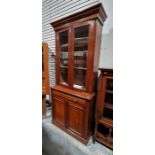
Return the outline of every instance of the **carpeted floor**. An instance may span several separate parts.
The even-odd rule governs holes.
[[[74,138],[63,131],[55,126],[56,125],[51,124],[51,117],[50,115],[46,117],[43,117],[42,122],[42,143],[43,155],[112,155],[112,151],[104,146],[96,142],[93,144],[90,139],[90,141],[87,146],[78,141]]]

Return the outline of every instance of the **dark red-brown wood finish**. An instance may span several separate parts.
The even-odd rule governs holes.
[[[100,68],[101,73],[99,77],[98,89],[97,98],[97,102],[96,117],[95,130],[94,139],[107,146],[112,149],[113,147],[113,70],[111,69]]]
[[[94,104],[95,94],[95,90],[97,74],[97,70],[99,58],[100,48],[102,29],[103,24],[106,18],[106,14],[101,3],[80,12],[51,23],[54,28],[56,36],[56,86],[51,89],[52,95],[52,105],[53,103],[52,112],[53,117],[52,122],[82,142],[86,144],[88,141],[92,131],[92,125],[94,113],[94,109],[95,103]]]
[[[48,44],[46,43],[42,43],[42,114],[45,115],[46,115],[46,95],[49,95],[50,94],[49,79],[48,64]]]

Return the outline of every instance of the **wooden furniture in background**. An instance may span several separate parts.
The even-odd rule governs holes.
[[[52,122],[59,127],[82,142],[86,144],[88,141],[92,130],[94,107],[95,91],[97,74],[98,72],[98,67],[100,48],[102,29],[103,24],[106,18],[106,14],[101,3],[94,6],[85,10],[62,19],[52,23],[51,24],[54,28],[56,36],[56,86],[51,89],[52,95]]]
[[[96,118],[95,133],[94,138],[101,143],[109,147],[109,148],[113,148],[113,70],[111,69],[104,69],[102,68],[100,69],[101,73],[99,79],[98,88],[97,101]]]
[[[45,115],[46,115],[46,95],[49,95],[50,94],[49,79],[48,63],[48,44],[46,43],[42,43],[42,114]]]

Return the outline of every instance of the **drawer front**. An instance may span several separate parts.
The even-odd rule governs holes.
[[[66,99],[73,102],[78,103],[82,105],[85,105],[86,104],[86,100],[73,96],[69,95],[66,94],[58,91],[53,90],[53,95],[57,98],[62,99]]]

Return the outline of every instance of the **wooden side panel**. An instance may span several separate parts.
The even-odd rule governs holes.
[[[90,24],[89,33],[88,48],[88,59],[87,64],[88,68],[87,71],[87,75],[86,79],[88,79],[86,82],[86,88],[87,86],[86,90],[87,92],[92,93],[93,91],[93,69],[94,57],[94,53],[95,41],[96,29],[95,20],[92,20]]]
[[[68,104],[67,119],[67,128],[73,132],[81,136],[82,136],[84,129],[84,123],[85,119],[84,117],[85,111],[84,107],[80,106],[80,105],[73,102],[69,102]]]
[[[94,55],[94,59],[93,70],[94,68],[93,72],[94,76],[93,81],[93,89],[96,93],[97,85],[98,70],[98,69],[100,57],[100,52],[103,52],[99,50],[101,49],[102,32],[102,26],[98,19],[97,18],[95,23],[96,27],[96,33],[95,44]]]
[[[102,36],[102,26],[98,19],[96,19],[96,35],[95,46],[95,50],[94,65],[94,72],[97,72],[98,70],[99,62],[100,54],[101,40],[103,39]]]
[[[43,62],[42,66],[43,64],[42,73],[42,93],[45,94],[50,94],[49,79],[48,63],[48,44],[46,43],[42,43],[42,51],[43,57],[42,64]]]
[[[43,96],[42,94],[42,115],[46,115],[46,100],[44,99],[46,99],[44,94]]]
[[[65,103],[62,101],[58,99],[53,99],[54,103],[53,101],[53,120],[57,122],[59,124],[63,126],[65,126]]]
[[[102,117],[103,110],[104,106],[105,95],[104,95],[106,92],[105,93],[106,89],[106,82],[107,82],[105,77],[101,76],[99,78],[98,93],[97,101],[98,105],[98,106],[97,110],[98,108],[98,115],[101,115],[98,117]]]

